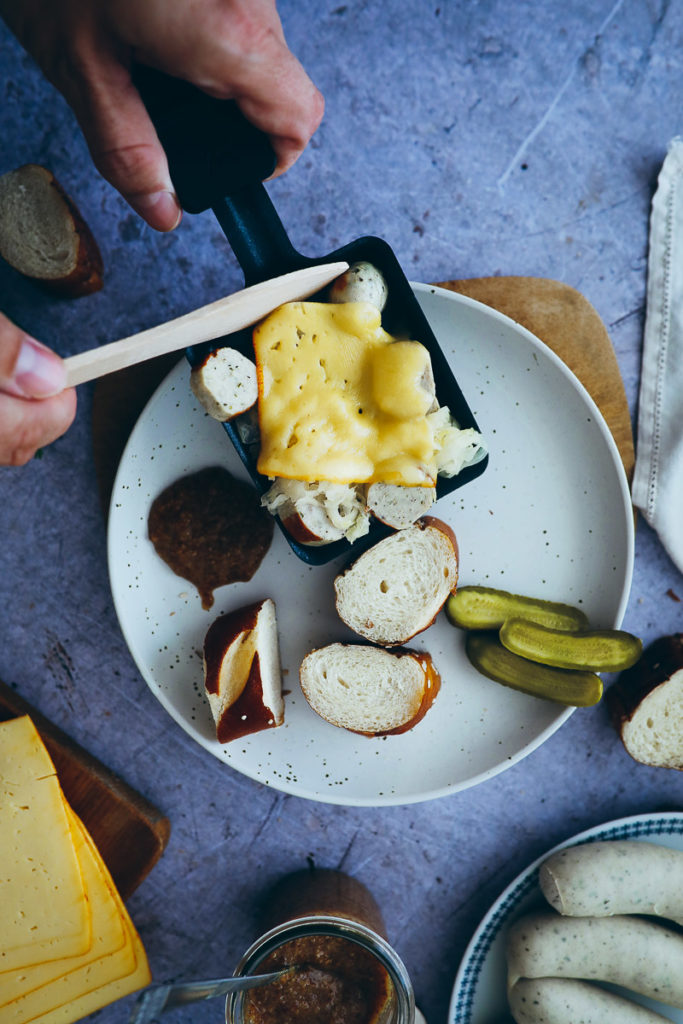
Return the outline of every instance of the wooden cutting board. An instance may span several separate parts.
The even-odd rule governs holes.
[[[99,850],[124,900],[136,889],[160,857],[167,843],[170,832],[169,821],[159,810],[65,734],[4,683],[0,682],[0,721],[26,714],[30,716],[52,759],[67,801],[86,826]]]
[[[563,283],[549,279],[508,276],[446,281],[441,286],[472,298],[501,312],[529,330],[552,349],[576,375],[598,406],[616,442],[629,482],[632,478],[635,459],[632,426],[623,383],[614,351],[607,331],[595,308],[578,291]]]
[[[470,297],[503,313],[529,330],[551,348],[572,370],[590,394],[602,413],[614,437],[630,482],[634,463],[633,435],[627,401],[615,354],[605,326],[594,307],[576,290],[560,282],[549,279],[507,276],[445,281],[440,286]],[[128,437],[140,413],[155,389],[178,360],[177,353],[101,378],[96,384],[93,402],[93,440],[95,464],[102,505],[106,515],[117,467]]]

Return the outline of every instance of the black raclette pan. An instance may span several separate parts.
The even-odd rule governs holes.
[[[448,363],[390,246],[380,238],[366,235],[324,256],[313,258],[302,255],[292,245],[262,182],[274,172],[276,159],[267,137],[246,121],[233,102],[215,99],[184,82],[143,67],[136,69],[134,77],[166,153],[173,184],[183,211],[193,214],[212,208],[241,266],[247,286],[305,267],[336,261],[367,261],[379,269],[387,282],[388,297],[381,321],[386,332],[420,341],[430,353],[439,405],[447,405],[461,428],[479,429]],[[281,527],[294,553],[307,564],[320,565],[347,553],[355,556],[393,531],[374,520],[367,535],[350,544],[345,539],[316,547],[298,543]],[[265,493],[272,483],[256,471],[258,445],[245,443],[234,420],[223,425],[260,494]],[[198,365],[210,350],[228,344],[254,359],[250,329],[186,350],[190,366]],[[437,478],[437,500],[481,475],[489,463],[486,456],[451,478]]]

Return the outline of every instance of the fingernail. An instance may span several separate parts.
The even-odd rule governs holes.
[[[10,384],[13,384],[23,397],[42,398],[60,393],[66,387],[66,372],[63,361],[53,352],[31,337],[25,335]]]
[[[171,231],[179,224],[182,215],[182,211],[177,198],[172,191],[163,190],[152,193],[134,196],[130,200],[131,204],[150,226],[160,231]]]

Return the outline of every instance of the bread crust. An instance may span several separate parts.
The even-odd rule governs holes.
[[[75,232],[78,238],[78,249],[75,268],[66,278],[53,280],[41,279],[41,284],[56,295],[66,298],[82,297],[99,291],[103,285],[103,261],[99,247],[89,226],[75,204],[53,176],[50,184],[58,193],[67,206],[72,217]]]
[[[456,558],[459,566],[459,551],[457,539],[454,531],[451,526],[436,516],[423,516],[415,525],[421,528],[432,527],[439,529],[450,541],[455,553]]]
[[[282,698],[280,667],[274,603],[268,598],[221,616],[212,623],[205,636],[203,648],[204,685],[216,726],[217,741],[223,744],[250,734],[281,725],[284,720],[284,706]]]
[[[387,731],[384,735],[397,735],[411,730],[423,719],[433,703],[441,688],[441,677],[435,666],[431,655],[426,652],[419,652],[404,648],[399,648],[388,652],[394,654],[407,654],[411,656],[420,664],[425,676],[425,685],[420,706],[414,715],[403,724]]]
[[[667,683],[673,675],[683,669],[683,632],[661,637],[648,646],[637,663],[630,668],[621,672],[617,679],[608,690],[605,698],[613,724],[623,741],[629,754],[638,760],[629,748],[624,739],[624,730],[637,713],[642,702],[659,687]],[[667,765],[678,770],[683,770],[675,765]],[[683,765],[683,757],[679,758]]]
[[[16,173],[24,171],[38,172],[47,186],[57,194],[59,200],[66,209],[70,219],[77,245],[74,268],[69,274],[60,277],[50,278],[33,274],[9,261],[18,272],[33,281],[52,294],[64,298],[75,298],[94,293],[103,287],[103,262],[100,250],[92,232],[75,203],[59,183],[51,171],[39,164],[27,164],[17,169]]]
[[[643,699],[662,683],[666,682],[675,672],[683,668],[683,632],[659,638],[646,648],[638,662],[630,668],[621,672],[617,679],[607,691],[606,699],[614,725],[620,731],[624,722],[631,719]]]
[[[262,602],[257,602],[248,606],[242,607],[231,613],[223,615],[214,621],[207,631],[204,642],[204,650],[205,688],[208,693],[218,695],[220,688],[220,675],[221,663],[226,650],[230,647],[241,634],[254,629]]]

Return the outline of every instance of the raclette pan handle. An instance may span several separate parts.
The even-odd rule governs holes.
[[[133,78],[167,156],[171,178],[182,209],[192,215],[212,208],[243,270],[247,286],[310,265],[313,261],[296,252],[262,182],[275,171],[276,157],[268,137],[245,118],[234,101],[215,99],[189,83],[139,64],[133,71]]]

